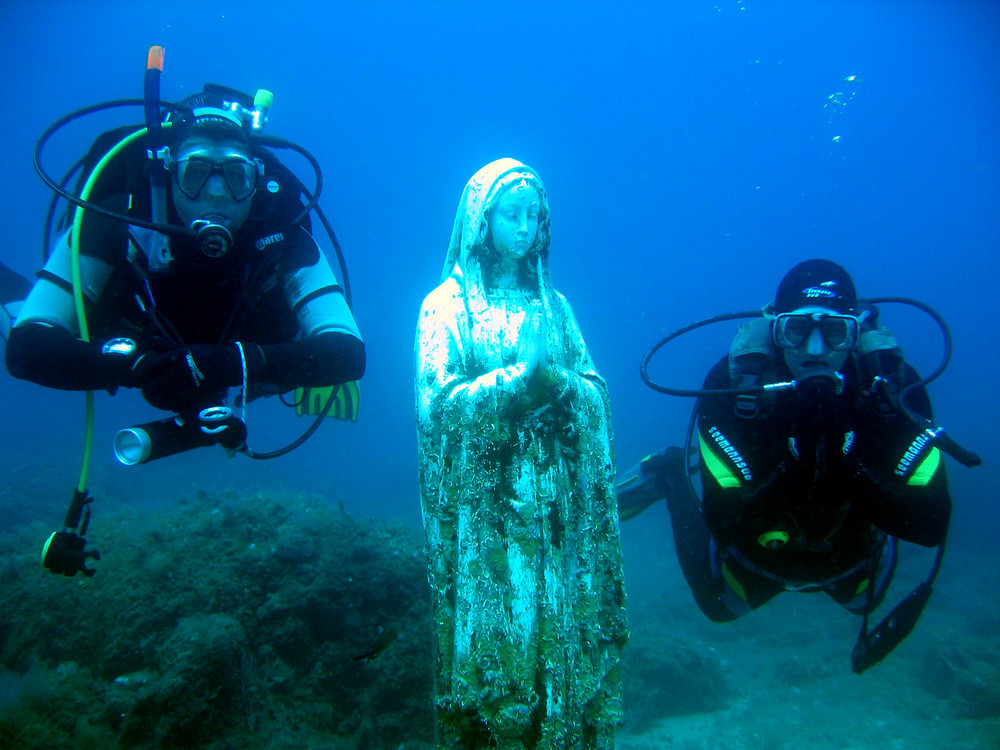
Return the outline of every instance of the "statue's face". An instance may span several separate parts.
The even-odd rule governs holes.
[[[489,244],[503,257],[522,259],[534,243],[537,235],[539,214],[541,205],[538,190],[524,179],[513,185],[502,194],[491,210],[489,220]]]

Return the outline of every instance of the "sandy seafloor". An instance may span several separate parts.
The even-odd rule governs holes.
[[[678,570],[668,530],[660,563],[643,560],[641,574],[630,576],[631,658],[670,661],[669,648],[689,647],[722,672],[727,693],[709,710],[657,719],[640,732],[619,731],[617,749],[738,750],[883,750],[994,749],[1000,747],[1000,607],[997,601],[1000,575],[990,555],[949,548],[931,600],[913,633],[885,660],[858,676],[851,672],[849,656],[861,621],[821,594],[782,594],[763,608],[733,623],[713,624],[698,611]],[[926,574],[932,556],[911,545],[901,545],[901,560],[893,587],[878,613],[882,617]],[[656,507],[639,518],[647,520],[640,529],[634,519],[623,528],[627,570],[649,549],[648,541],[666,531],[667,515]],[[699,680],[684,678],[683,663],[662,672],[673,682],[662,686],[664,704],[688,699],[687,690],[701,688]]]

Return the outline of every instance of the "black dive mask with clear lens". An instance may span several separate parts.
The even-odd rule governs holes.
[[[776,316],[772,329],[773,341],[776,346],[782,349],[796,349],[808,339],[814,329],[818,327],[827,346],[834,351],[845,351],[853,349],[857,344],[860,331],[860,322],[855,316],[825,313],[782,313]]]
[[[178,188],[184,195],[193,200],[199,197],[210,177],[216,173],[220,174],[233,199],[238,202],[248,199],[255,193],[258,170],[257,163],[251,160],[234,157],[221,160],[215,160],[195,156],[177,160],[174,165],[173,174]]]

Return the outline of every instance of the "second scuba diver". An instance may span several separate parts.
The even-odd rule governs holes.
[[[759,607],[782,591],[823,591],[843,607],[866,618],[852,660],[858,673],[883,657],[910,631],[930,592],[930,584],[939,566],[951,509],[941,452],[922,422],[931,420],[930,400],[914,369],[905,363],[891,333],[877,325],[877,309],[858,300],[852,279],[842,267],[828,260],[809,260],[794,267],[781,281],[773,304],[762,317],[742,326],[729,353],[710,370],[699,397],[692,429],[697,439],[701,488],[700,503],[690,492],[684,449],[674,447],[650,457],[623,477],[618,493],[622,519],[630,518],[661,497],[667,498],[679,563],[699,607],[714,622],[730,621]],[[866,616],[881,603],[896,567],[897,539],[940,549],[927,586],[869,635]],[[916,383],[905,395],[907,408],[900,407],[900,392]],[[892,638],[883,638],[886,630],[896,630]],[[916,412],[918,422],[903,413]]]

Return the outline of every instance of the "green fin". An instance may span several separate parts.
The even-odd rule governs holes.
[[[345,383],[330,386],[297,388],[295,392],[296,414],[300,416],[317,416],[322,412],[332,394],[333,402],[327,415],[332,418],[357,422],[360,395],[358,381],[350,381]]]

